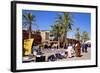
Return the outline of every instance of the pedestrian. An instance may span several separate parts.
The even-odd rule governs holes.
[[[85,52],[84,48],[85,50],[85,44],[83,43],[81,47],[82,47],[82,52],[84,53]]]
[[[75,46],[75,51],[76,57],[81,57],[81,45],[78,41]]]
[[[84,46],[85,50],[85,53],[89,52],[87,51],[88,45],[89,44],[85,44],[85,48]]]
[[[71,44],[70,43],[66,51],[68,53],[68,57],[71,58],[73,57],[75,52]]]
[[[35,57],[37,55],[38,45],[35,43],[33,43],[32,48],[32,52]]]

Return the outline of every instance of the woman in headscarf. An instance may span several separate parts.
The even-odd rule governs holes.
[[[80,42],[77,42],[75,46],[75,51],[76,57],[81,57],[81,46]]]

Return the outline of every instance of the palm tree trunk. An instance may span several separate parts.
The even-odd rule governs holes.
[[[31,23],[30,21],[29,32],[29,40],[31,37],[31,32],[32,34],[31,29]]]
[[[58,50],[60,47],[60,41],[58,36]]]
[[[66,34],[64,34],[63,43],[64,41],[63,45],[63,49],[65,47],[66,41]]]
[[[63,49],[64,47],[67,43],[67,32],[65,32],[63,40],[64,40]]]

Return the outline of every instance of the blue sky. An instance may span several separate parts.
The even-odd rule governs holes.
[[[33,25],[32,30],[38,30],[36,29],[45,30],[50,30],[50,26],[54,24],[55,20],[56,16],[57,18],[57,14],[61,13],[59,12],[44,11],[41,11],[27,10],[22,10],[22,14],[29,13],[31,13],[36,16],[36,22],[35,22],[38,26],[39,27],[35,26],[34,27]],[[84,32],[82,31],[87,31],[90,36],[91,32],[91,14],[89,13],[82,13],[72,12],[71,14],[73,15],[73,19],[74,23],[73,21],[72,31],[68,32],[68,37],[73,37],[74,39],[73,35],[74,37],[75,33],[76,28],[80,28],[80,33]],[[24,19],[21,20],[24,21]]]

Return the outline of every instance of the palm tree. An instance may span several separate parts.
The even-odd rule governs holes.
[[[51,26],[52,29],[51,32],[58,41],[58,37],[59,39],[61,36],[61,25],[57,24],[53,24],[55,25]]]
[[[27,27],[28,33],[28,39],[23,40],[23,44],[24,42],[23,47],[24,45],[23,52],[24,50],[23,55],[30,55],[32,52],[32,45],[33,39],[31,39],[32,37],[31,38],[32,32],[32,26],[34,23],[33,22],[37,21],[35,20],[35,16],[31,13],[24,13],[22,19],[23,17],[23,27],[21,28],[23,28]]]
[[[55,38],[57,41],[58,39],[58,49],[60,46],[60,41],[59,43],[60,39],[60,38],[62,34],[62,30],[61,32],[62,26],[59,24],[54,24],[54,25],[50,27],[52,28],[51,32]]]
[[[65,44],[66,40],[68,31],[72,30],[73,21],[71,13],[66,12],[62,12],[64,13],[59,14],[56,20],[56,23],[60,25],[61,27],[60,32],[61,30],[61,38]]]
[[[29,35],[29,39],[30,37],[31,39],[32,29],[33,22],[37,21],[35,20],[35,16],[31,13],[26,13],[28,14],[23,14],[23,18],[25,19],[24,22],[23,26],[28,26]]]
[[[75,36],[76,40],[78,40],[79,42],[80,38],[80,32],[79,28],[76,28],[76,32]]]
[[[89,36],[87,32],[85,31],[83,31],[82,36],[83,43],[84,41],[85,43],[88,39],[89,41]]]

